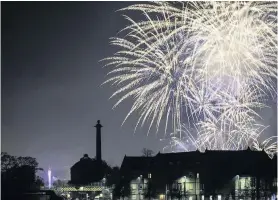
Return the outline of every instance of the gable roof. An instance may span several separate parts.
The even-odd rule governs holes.
[[[157,171],[157,167],[161,168],[162,166],[166,167],[170,165],[179,165],[181,164],[189,170],[207,167],[213,167],[217,162],[219,166],[228,166],[232,167],[236,163],[241,163],[242,168],[247,167],[250,165],[262,162],[275,162],[275,157],[271,160],[265,152],[261,151],[254,151],[247,149],[248,150],[232,151],[221,151],[207,150],[204,152],[197,151],[174,153],[159,153],[153,157],[125,156],[122,163],[121,167],[121,171],[125,173],[136,172],[140,172],[142,173],[153,170]]]
[[[140,156],[142,157],[136,156],[138,157],[132,156],[125,156],[122,163],[120,170],[123,171],[129,171],[127,170],[132,169],[133,171],[140,170],[138,171],[143,171],[147,169],[149,166],[154,157],[146,157]]]

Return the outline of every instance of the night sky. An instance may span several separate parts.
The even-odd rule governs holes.
[[[157,134],[153,131],[147,136],[147,127],[139,129],[133,134],[134,127],[138,116],[134,115],[121,127],[122,122],[129,110],[132,102],[127,101],[113,111],[112,108],[117,99],[108,100],[114,90],[108,85],[100,86],[106,79],[106,75],[109,69],[102,68],[103,64],[98,61],[112,54],[116,51],[109,43],[109,37],[115,36],[120,29],[124,27],[127,23],[120,13],[115,11],[130,4],[125,2],[1,2],[2,18],[2,34],[1,39],[2,45],[1,60],[2,72],[2,150],[16,156],[31,156],[37,158],[40,166],[47,170],[48,166],[52,167],[54,175],[63,178],[68,178],[67,173],[70,167],[86,153],[91,157],[95,157],[95,130],[94,126],[99,118],[103,126],[102,133],[102,157],[111,165],[120,165],[124,155],[140,155],[142,147],[150,148],[156,152],[161,151],[164,144],[158,140],[164,136],[163,132]],[[263,110],[264,123],[272,126],[267,131],[267,135],[274,135],[278,132],[276,127],[277,115],[277,110],[272,100],[271,108]]]

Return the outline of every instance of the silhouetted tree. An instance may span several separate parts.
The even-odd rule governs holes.
[[[124,200],[125,197],[129,197],[131,193],[131,191],[130,184],[126,184],[122,186],[124,187],[121,188],[121,196]]]
[[[116,184],[113,190],[113,199],[119,199],[121,196],[121,186],[118,182],[118,184]]]
[[[155,198],[157,195],[156,189],[152,182],[150,180],[147,184],[147,186],[144,191],[144,197],[145,199],[149,199],[150,200],[151,198]]]
[[[35,182],[36,189],[37,187],[38,189],[44,186],[44,182],[42,178],[41,177],[37,176]]]
[[[131,193],[130,183],[128,181],[122,180],[115,186],[115,188],[113,190],[113,197],[116,199],[122,198],[123,200],[125,197],[129,197]]]
[[[182,194],[178,183],[173,183],[175,184],[170,184],[171,188],[170,186],[170,195],[171,199],[180,199],[182,198]]]
[[[1,172],[5,172],[10,169],[16,166],[17,166],[17,161],[15,156],[8,155],[6,152],[1,152]]]
[[[108,173],[106,173],[107,185],[108,186],[112,186],[117,184],[118,182],[119,184],[120,178],[120,171],[119,167],[114,167],[110,169]]]
[[[42,170],[44,169],[38,167],[38,163],[35,158],[29,157],[20,157],[12,156],[8,154],[5,152],[1,152],[1,172],[3,172],[7,171],[7,170],[12,168],[25,166],[29,166],[33,168],[34,168],[35,172]]]
[[[38,164],[35,158],[29,157],[20,157],[12,156],[2,151],[1,156],[1,170],[2,192],[1,194],[3,198],[1,199],[8,199],[7,195],[10,194],[22,193],[28,190],[33,189],[39,189],[39,188],[42,184],[42,182],[40,178],[36,176],[36,172],[43,169],[39,168],[38,169]]]
[[[143,148],[142,151],[142,156],[145,157],[149,157],[153,156],[154,152],[152,150],[145,148]]]
[[[53,184],[54,187],[60,187],[68,185],[67,184],[67,182],[65,181],[59,180],[59,179],[53,182]]]

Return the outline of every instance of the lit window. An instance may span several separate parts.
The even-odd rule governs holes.
[[[151,173],[149,173],[148,176],[148,178],[151,178]]]
[[[218,198],[216,199],[221,200],[221,195],[218,195]]]
[[[250,188],[251,186],[251,178],[249,177],[240,177],[238,183],[238,189],[242,189],[241,190]]]
[[[193,183],[186,183],[186,190],[193,190]]]
[[[199,173],[197,173],[197,178],[199,178]]]
[[[186,176],[183,176],[180,180],[180,182],[185,183],[186,181]]]
[[[136,190],[137,189],[137,185],[135,184],[131,184],[131,188],[132,190]]]
[[[202,195],[201,200],[204,200],[204,195]]]
[[[189,196],[189,200],[193,200],[193,199],[192,195],[190,198]]]

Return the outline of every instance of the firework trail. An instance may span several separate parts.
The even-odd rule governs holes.
[[[257,144],[260,131],[253,127],[255,117],[259,117],[254,109],[265,107],[264,100],[269,94],[276,96],[277,88],[274,86],[277,80],[277,2],[190,2],[180,3],[152,2],[154,3],[133,5],[121,10],[128,11],[140,11],[145,17],[144,21],[136,22],[130,17],[124,16],[131,23],[121,31],[127,35],[111,39],[111,44],[121,48],[114,56],[104,59],[112,69],[106,82],[115,85],[119,88],[111,97],[121,96],[114,107],[115,107],[128,98],[132,98],[134,102],[124,121],[134,112],[140,113],[135,130],[139,124],[143,126],[148,121],[150,129],[155,124],[157,131],[161,123],[165,118],[165,134],[168,124],[172,124],[174,142],[183,135],[182,124],[186,121],[192,123],[198,133],[193,143],[196,148],[225,149],[241,149],[250,143]],[[257,150],[259,145],[255,145]],[[272,150],[273,145],[269,145]]]
[[[194,130],[188,130],[187,126],[183,125],[181,132],[182,132],[182,137],[178,137],[173,133],[169,134],[167,138],[161,139],[166,141],[169,143],[163,149],[164,152],[186,152],[199,150],[199,151],[203,152],[207,150],[244,150],[250,147],[254,150],[259,151],[265,151],[271,159],[277,152],[277,136],[273,136],[264,140],[263,141],[260,137],[263,132],[267,127],[263,126],[259,124],[249,124],[237,122],[231,128],[229,123],[225,128],[219,126],[215,123],[211,122],[200,122]]]

